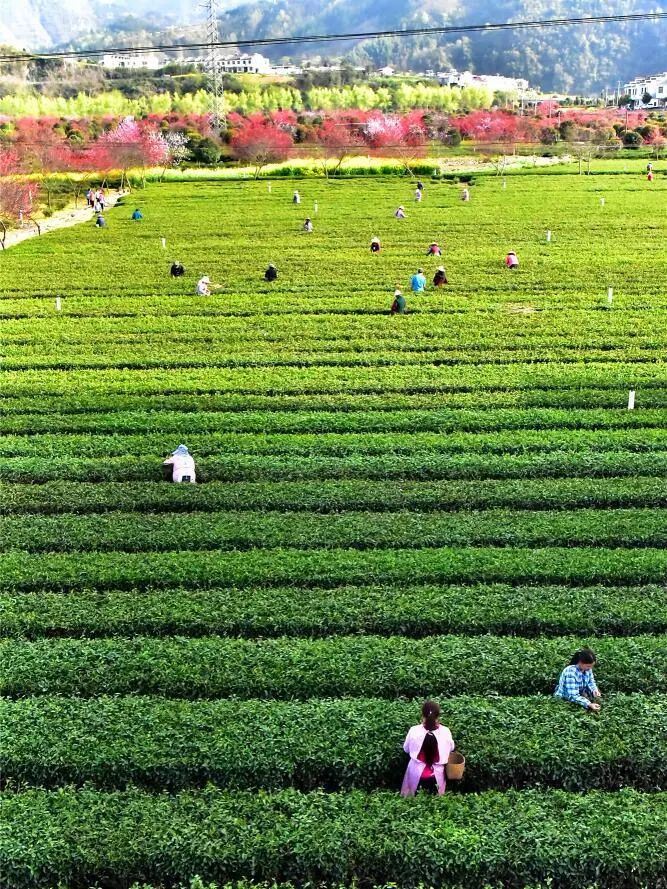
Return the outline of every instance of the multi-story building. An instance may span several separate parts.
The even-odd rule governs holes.
[[[246,73],[253,74],[271,74],[271,63],[269,59],[258,53],[251,54],[241,54],[234,56],[220,59],[220,66],[223,71],[227,73],[231,73],[242,74]]]
[[[166,56],[158,53],[104,53],[101,60],[102,67],[113,69],[131,69],[156,70],[164,66],[168,61]]]
[[[625,84],[623,88],[624,94],[630,97],[634,108],[664,108],[667,104],[667,72],[660,74],[637,78]],[[644,97],[651,98],[644,103]]]

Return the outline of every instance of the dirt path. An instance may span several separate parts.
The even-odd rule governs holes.
[[[87,222],[92,222],[96,214],[90,207],[86,206],[76,209],[69,207],[55,213],[50,217],[39,220],[41,235],[54,231]],[[28,239],[40,236],[34,223],[26,223],[25,227],[7,232],[3,248],[8,249]],[[123,197],[128,193],[114,192],[107,195],[106,210],[112,207]]]

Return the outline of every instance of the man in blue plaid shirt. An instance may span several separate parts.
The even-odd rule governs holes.
[[[587,709],[594,711],[600,711],[600,705],[593,700],[602,697],[593,676],[592,668],[596,661],[594,653],[589,649],[583,649],[576,652],[568,666],[562,672],[554,695],[569,702],[576,703]]]

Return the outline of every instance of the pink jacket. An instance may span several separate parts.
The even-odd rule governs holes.
[[[401,796],[411,796],[415,795],[425,764],[417,758],[428,730],[421,724],[412,726],[408,733],[403,748],[410,758],[401,788]],[[455,749],[455,745],[450,730],[442,725],[433,731],[438,743],[438,759],[433,765],[433,769],[439,794],[444,794],[446,785],[445,766],[451,752]]]

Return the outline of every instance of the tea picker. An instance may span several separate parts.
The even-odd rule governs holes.
[[[396,288],[394,295],[394,299],[391,308],[391,315],[400,314],[407,314],[407,307],[405,298],[399,288]]]
[[[568,702],[577,704],[591,711],[600,711],[600,705],[595,701],[602,696],[594,679],[593,668],[596,662],[596,657],[593,651],[586,647],[575,652],[567,666],[562,670],[554,696]]]
[[[410,285],[413,293],[424,293],[426,288],[426,279],[423,272],[423,269],[419,268],[415,274],[411,278]]]
[[[196,295],[205,296],[211,295],[211,288],[219,288],[223,286],[219,284],[213,284],[208,276],[204,276],[197,282],[196,289]]]
[[[177,449],[163,462],[163,473],[166,480],[176,483],[196,483],[196,468],[194,460],[188,449],[185,445],[179,445]]]
[[[454,754],[455,746],[450,729],[440,724],[440,706],[434,701],[426,700],[422,707],[422,720],[408,731],[403,747],[409,758],[401,789],[401,796],[414,796],[419,790],[432,794],[445,794],[446,778],[462,778],[465,759],[459,754]],[[453,762],[454,756],[459,762]]]

